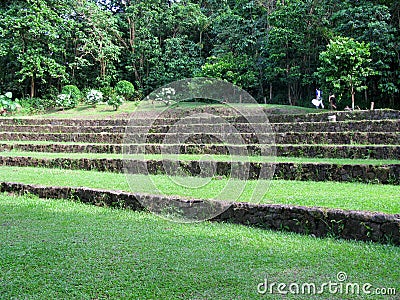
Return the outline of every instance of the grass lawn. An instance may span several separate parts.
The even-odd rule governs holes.
[[[173,223],[156,217],[150,214],[96,207],[62,200],[45,200],[32,197],[16,197],[0,194],[0,293],[2,299],[282,299],[396,299],[396,296],[381,297],[377,295],[346,295],[343,287],[343,293],[329,294],[327,286],[323,295],[296,295],[258,294],[257,286],[268,278],[268,283],[281,283],[314,284],[319,291],[322,284],[331,282],[338,283],[337,274],[344,271],[348,279],[342,283],[371,284],[370,292],[375,293],[376,289],[393,288],[400,292],[400,251],[398,247],[378,244],[321,239],[288,233],[271,232],[238,225],[206,222],[191,224]],[[276,285],[272,291],[277,293]]]
[[[80,104],[76,107],[77,108],[64,110],[54,109],[45,112],[32,115],[21,114],[15,113],[9,117],[16,118],[22,117],[37,118],[87,118],[100,119],[105,118],[118,117],[119,115],[126,116],[131,113],[136,109],[138,102],[126,102],[122,105],[121,105],[118,111],[116,111],[112,108],[113,107],[103,103],[97,105],[94,109],[92,105]]]
[[[13,118],[18,117],[47,118],[92,118],[97,119],[119,117],[127,117],[127,115],[133,112],[137,109],[139,102],[128,101],[122,104],[118,110],[119,111],[114,111],[112,107],[106,104],[100,103],[94,109],[91,105],[81,104],[76,107],[77,108],[66,110],[51,110],[41,114],[34,115],[18,114],[18,113],[8,116]],[[140,106],[140,110],[159,111],[174,109],[180,110],[181,109],[190,109],[202,107],[226,107],[226,105],[218,104],[209,104],[201,102],[180,102],[169,107],[167,107],[163,102],[156,102],[153,104]],[[329,110],[317,110],[313,108],[309,108],[296,106],[279,105],[271,104],[259,104],[257,108],[264,108],[270,111],[274,114],[300,114],[325,112]],[[241,109],[245,106],[249,108],[256,106],[251,104],[240,104]],[[233,107],[238,104],[230,104]]]
[[[49,153],[45,152],[40,152],[18,151],[13,150],[11,151],[6,151],[0,152],[0,156],[18,156],[40,158],[67,158],[76,159],[85,158],[100,159],[104,158],[113,159],[125,159],[129,158],[134,159],[161,160],[165,159],[174,160],[183,160],[187,161],[191,160],[198,161],[203,160],[226,161],[260,162],[277,162],[300,163],[326,163],[343,165],[344,164],[360,164],[377,165],[400,164],[400,160],[359,159],[314,158],[300,157],[277,157],[255,156],[206,155],[178,154],[155,154],[137,155],[98,153],[57,153],[53,152]]]
[[[236,201],[251,202],[253,190],[259,185],[267,189],[263,198],[256,201],[262,203],[271,203],[338,208],[349,210],[360,210],[400,214],[400,186],[356,183],[289,181],[282,180],[264,181],[249,181],[245,182],[233,179],[232,183],[237,183],[238,189],[244,184],[244,189]],[[63,186],[88,187],[115,190],[132,191],[126,179],[125,174],[121,174],[102,172],[23,167],[10,167],[0,166],[0,181],[15,182],[53,186]],[[182,178],[175,178],[162,175],[133,175],[130,181],[134,192],[157,193],[156,188],[162,193],[168,195],[177,195],[187,197],[208,199],[217,198],[229,180],[224,178],[209,181],[206,185],[202,186],[202,178],[188,177],[183,179],[189,187],[177,184],[174,180],[182,181]],[[201,186],[196,188],[192,188],[189,186]]]

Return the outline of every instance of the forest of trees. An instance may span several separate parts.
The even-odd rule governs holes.
[[[147,94],[156,88],[176,80],[198,76],[224,79],[245,89],[260,102],[309,106],[317,87],[323,88],[325,100],[330,92],[336,93],[340,108],[351,104],[352,90],[359,106],[365,109],[373,100],[376,107],[400,108],[400,2],[385,0],[195,0],[101,0],[95,1],[75,0],[3,0],[0,5],[0,93],[12,92],[18,98],[46,99],[56,96],[65,85],[75,85],[82,89],[114,86],[119,80],[126,80],[133,83],[138,96]]]

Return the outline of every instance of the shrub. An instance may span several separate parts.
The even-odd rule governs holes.
[[[114,95],[115,95],[115,91],[112,87],[108,86],[106,87],[104,87],[100,88],[101,93],[102,91],[103,97],[103,101],[106,102]]]
[[[56,102],[56,106],[59,106],[63,108],[70,109],[71,109],[77,106],[78,105],[78,101],[76,97],[75,99],[71,94],[61,94],[57,96]]]
[[[96,107],[97,104],[103,101],[103,93],[97,90],[93,89],[86,94],[86,103],[93,106],[94,107]]]
[[[43,111],[48,109],[53,108],[57,105],[57,97],[55,98],[50,97],[47,97],[43,98],[24,98],[19,101],[19,102],[22,107],[23,112],[28,113],[33,113],[36,111]]]
[[[78,87],[77,87],[74,85],[67,85],[63,87],[61,93],[62,94],[70,95],[72,98],[72,100],[78,103],[81,99],[82,98],[82,94]]]
[[[142,95],[144,95],[143,91],[139,90],[136,90],[135,93],[134,98],[133,96],[132,101],[140,101],[142,100],[144,96]]]
[[[10,92],[5,93],[7,94],[1,95],[0,96],[0,106],[3,108],[5,108],[10,102],[12,98],[12,93]]]
[[[18,102],[18,100],[14,101],[12,99],[12,93],[10,92],[5,93],[7,94],[1,95],[0,96],[0,112],[1,114],[5,114],[9,112],[13,112],[17,110],[17,109],[21,107]]]
[[[115,94],[110,97],[109,98],[107,102],[110,105],[114,107],[115,111],[117,111],[119,107],[123,103],[124,99],[122,96]]]
[[[82,95],[79,89],[74,85],[67,85],[62,88],[61,94],[58,95],[55,102],[56,106],[62,107],[63,108],[70,109],[76,107],[81,99]]]
[[[124,80],[122,80],[117,83],[115,87],[115,92],[119,95],[123,96],[126,99],[124,100],[129,100],[133,98],[134,96],[135,90],[134,86],[131,82]]]
[[[52,85],[46,85],[40,88],[40,94],[44,96],[40,97],[49,100],[53,100],[53,108],[55,104],[55,100],[60,92],[58,88]]]

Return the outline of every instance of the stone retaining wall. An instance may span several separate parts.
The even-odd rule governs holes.
[[[39,126],[44,126],[48,125],[53,126],[68,126],[77,127],[100,126],[109,126],[113,127],[118,126],[126,126],[128,122],[129,118],[125,119],[67,119],[45,118],[20,118],[4,117],[0,119],[0,126],[9,126],[13,125],[22,126],[30,125]]]
[[[272,132],[277,132],[281,133],[288,132],[347,132],[351,131],[358,132],[400,132],[400,120],[369,120],[367,121],[357,121],[335,122],[315,122],[311,123],[307,122],[297,123],[272,123],[271,128]],[[185,126],[185,132],[196,133],[225,132],[233,132],[237,131],[241,133],[262,132],[269,129],[264,124],[238,123],[226,124],[205,123],[201,124],[189,124]],[[157,125],[150,128],[149,132],[157,133],[178,132],[183,130],[175,125]],[[128,129],[132,132],[139,132],[142,128],[133,126]]]
[[[4,143],[0,145],[0,152],[7,151],[18,151],[37,152],[60,153],[100,153],[117,154],[122,153],[122,144],[37,144],[15,143],[12,144]],[[3,153],[4,156],[7,153]]]
[[[209,174],[203,173],[199,161],[178,161],[176,165],[180,168],[172,168],[167,174],[179,176],[223,176],[244,179],[258,179],[261,170],[275,170],[273,179],[314,181],[362,182],[367,183],[400,184],[400,165],[345,165],[323,163],[252,163],[212,162],[201,161],[201,163],[209,165]],[[57,158],[51,159],[43,158],[21,157],[3,157],[0,157],[0,165],[7,166],[56,168],[80,170],[90,170],[106,172],[123,172],[124,164],[123,159],[94,159],[82,158],[78,159],[64,158]],[[175,166],[168,160],[131,160],[129,164],[131,173],[146,174],[166,174],[165,166]],[[210,175],[211,170],[215,171]]]
[[[269,120],[271,123],[292,122],[323,122],[328,121],[328,116],[336,115],[336,121],[362,120],[374,120],[395,119],[400,120],[400,111],[387,109],[383,109],[381,110],[377,110],[369,111],[371,110],[353,111],[344,111],[328,112],[311,114],[293,115],[269,115]]]
[[[283,230],[320,237],[333,237],[352,240],[370,241],[400,245],[400,214],[394,215],[360,211],[348,211],[337,209],[271,204],[256,204],[231,202],[226,211],[213,219],[213,221],[228,222],[274,230]],[[18,183],[0,182],[0,192],[23,194],[29,193],[43,198],[68,199],[75,200],[100,206],[107,206],[121,208],[129,208],[133,210],[144,210],[140,203],[141,197],[146,197],[146,200],[154,201],[165,200],[181,201],[187,204],[199,202],[203,200],[189,200],[170,197],[134,194],[120,191],[110,191],[97,189],[66,187],[47,187],[36,185],[29,185]]]
[[[364,146],[360,145],[356,146],[348,145],[338,145],[340,146],[332,145],[327,146],[325,145],[276,145],[277,156],[288,157],[300,157],[323,158],[341,158],[364,159],[393,159],[400,160],[400,146],[388,146],[384,145],[380,146],[372,146],[368,145]]]
[[[221,123],[202,123],[196,124],[188,123],[184,129],[175,125],[155,125],[148,129],[148,132],[155,133],[181,132],[192,133],[214,133],[212,132],[223,133],[239,132],[241,133],[264,132],[268,131],[280,133],[291,132],[352,132],[400,132],[400,120],[369,120],[367,121],[356,121],[334,122],[321,122],[283,123],[272,123],[270,128],[269,128],[263,124],[255,123],[231,123],[227,124]],[[138,126],[128,126],[130,132],[144,132],[144,127]]]
[[[369,145],[365,146],[360,145],[356,146],[348,145],[276,145],[276,155],[284,157],[300,157],[323,158],[341,158],[364,159],[400,159],[400,146],[388,146],[384,145],[380,146],[373,146]],[[247,151],[248,155],[261,155],[267,149],[260,145],[246,145],[242,146],[238,145],[206,144],[162,145],[164,144],[145,144],[145,153],[150,154],[174,153],[177,146],[180,154],[195,154],[226,155],[230,155],[232,151]],[[113,144],[27,144],[23,143],[7,144],[0,144],[0,152],[5,151],[47,152],[52,153],[96,153],[121,154],[123,150],[123,145]],[[125,148],[126,152],[134,153],[137,152],[137,147],[133,145]]]
[[[238,140],[242,139],[245,144],[255,144],[259,143],[259,139],[267,141],[270,145],[275,137],[275,144],[353,144],[400,145],[400,134],[395,133],[363,132],[329,132],[325,133],[315,132],[286,132],[288,133],[264,134],[245,133],[239,134],[230,133],[196,134],[181,133],[173,134],[152,133],[146,134],[131,134],[129,140],[135,144],[140,141],[144,143],[162,143],[169,140],[178,140],[190,144],[218,144],[222,142],[228,142],[233,139]],[[65,142],[95,143],[120,144],[124,142],[125,135],[120,133],[110,134],[112,133],[8,133],[3,133],[0,133],[0,140],[15,141],[42,141]]]
[[[400,120],[369,120],[367,121],[326,122],[317,122],[309,123],[305,122],[299,123],[274,123],[269,130],[264,124],[234,123],[215,123],[189,124],[185,125],[184,132],[191,133],[212,133],[217,132],[221,133],[236,132],[244,133],[261,132],[268,130],[281,133],[288,132],[347,132],[351,131],[358,132],[400,132]],[[125,133],[127,126],[76,126],[54,125],[1,125],[1,132],[11,132],[46,133]],[[181,132],[182,128],[175,125],[155,125],[150,128],[138,126],[133,126],[129,127],[129,132],[147,132],[156,133]]]
[[[353,240],[370,241],[385,243],[389,242],[396,245],[400,245],[400,215],[389,215],[381,213],[377,213],[358,211],[348,211],[337,209],[330,209],[314,207],[308,207],[284,205],[265,205],[245,203],[234,203],[231,207],[214,220],[224,221],[253,226],[267,229],[282,230],[319,237],[334,237]]]
[[[1,125],[1,132],[30,133],[125,133],[126,127],[124,126],[77,126],[55,125]]]
[[[348,112],[343,111],[333,112],[327,112],[311,114],[269,114],[268,110],[265,110],[271,123],[310,122],[324,122],[328,121],[328,116],[336,115],[337,121],[362,120],[369,120],[400,119],[400,111],[394,110],[385,110],[361,111]],[[52,118],[48,119],[26,118],[14,118],[12,117],[0,118],[0,126],[13,124],[20,125],[60,125],[80,127],[93,126],[126,126],[131,116],[127,115],[119,119],[58,119]],[[159,125],[168,125],[176,123],[180,119],[194,113],[208,113],[225,116],[225,119],[231,122],[238,123],[247,122],[246,118],[237,116],[236,110],[232,115],[232,110],[221,108],[209,107],[207,108],[198,108],[191,110],[184,110],[180,111],[174,110],[163,114],[155,123]],[[140,125],[140,119],[143,119],[145,125],[148,123],[148,119],[158,116],[158,113],[150,113],[145,113],[137,114],[137,124]],[[207,118],[200,118],[198,123],[210,123]],[[251,119],[257,121],[257,117],[252,116]],[[264,120],[264,116],[260,119]]]
[[[393,145],[400,145],[400,134],[395,133],[363,132],[329,132],[325,133],[315,132],[291,132],[271,134],[261,134],[249,133],[235,134],[224,133],[220,134],[216,132],[212,134],[199,134],[181,133],[175,134],[169,133],[165,134],[157,133],[143,134],[131,135],[131,141],[144,141],[151,144],[156,143],[162,143],[169,140],[178,140],[183,141],[188,144],[218,144],[222,142],[228,142],[233,139],[240,140],[241,138],[244,144],[256,144],[262,141],[266,141],[270,144],[273,143],[273,137],[276,144],[360,144]],[[145,141],[143,137],[146,137]]]
[[[302,132],[308,131],[309,132],[347,132],[351,131],[360,132],[400,132],[400,120],[369,120],[367,121],[356,121],[334,122],[325,122],[303,123],[279,123],[273,124],[273,127],[276,132],[291,132],[295,131]]]
[[[93,143],[119,144],[123,143],[124,134],[118,133],[114,134],[110,133],[53,133],[10,133],[0,132],[0,140],[11,141],[41,141],[64,142]]]

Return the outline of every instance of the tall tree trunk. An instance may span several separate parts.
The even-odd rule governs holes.
[[[130,49],[132,56],[133,58],[135,54],[135,46],[136,32],[136,28],[134,20],[132,20],[129,16],[128,18],[128,22],[130,30],[129,29],[130,34],[129,41]],[[133,60],[132,65],[136,81],[141,82],[142,81],[137,69],[136,64]]]
[[[269,85],[269,96],[270,104],[272,102],[273,92],[273,86],[272,81]]]
[[[106,75],[106,61],[103,59],[101,59],[100,62],[100,77],[103,81],[105,79]]]
[[[356,109],[355,108],[355,94],[354,87],[355,86],[351,85],[351,90],[352,106],[352,110]]]
[[[34,75],[32,75],[31,80],[31,84],[30,97],[33,98],[34,98],[35,94],[35,80]]]

